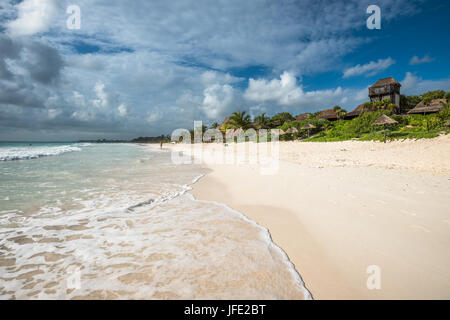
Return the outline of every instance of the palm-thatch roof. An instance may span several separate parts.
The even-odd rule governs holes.
[[[304,114],[300,114],[296,116],[296,121],[303,121],[308,119],[312,116],[311,115],[310,113],[302,113]]]
[[[373,124],[372,122],[372,126],[383,125],[394,124],[398,123],[397,121],[391,118],[386,115],[382,114]]]
[[[361,104],[352,111],[346,114],[345,117],[346,118],[354,118],[359,116],[364,112],[369,112],[371,111],[369,107],[364,103],[365,104]]]
[[[429,103],[427,104],[423,101],[419,102],[415,107],[407,112],[409,114],[414,114],[433,113],[438,112],[444,109],[444,106],[441,104],[448,102],[444,99],[434,99]]]
[[[295,133],[298,133],[299,131],[295,128],[290,128],[285,132],[289,134]]]
[[[330,120],[336,120],[340,118],[334,109],[326,109],[328,110],[321,111],[317,116],[317,118],[320,118]]]
[[[301,127],[302,130],[307,130],[317,128],[312,124],[307,124]]]
[[[449,120],[443,124],[446,126],[450,126],[450,120]]]
[[[384,86],[392,84],[401,85],[398,81],[391,77],[386,78],[380,79],[374,84],[369,88],[373,88],[384,87]]]

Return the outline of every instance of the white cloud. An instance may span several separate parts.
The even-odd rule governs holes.
[[[93,105],[98,108],[107,108],[109,103],[109,99],[107,94],[105,91],[105,84],[100,81],[98,82],[97,82],[94,88],[94,90],[97,96],[97,99],[92,100]]]
[[[61,114],[62,114],[62,110],[60,109],[48,109],[48,118],[52,120],[54,119]]]
[[[401,90],[401,94],[414,95],[418,95],[427,92],[427,91],[440,90],[450,91],[450,78],[435,80],[425,80],[418,76],[410,72],[407,72],[404,79],[401,82],[402,85]]]
[[[153,124],[156,122],[160,121],[163,117],[164,116],[162,112],[160,110],[156,109],[148,113],[147,118],[148,119],[146,119],[149,124]]]
[[[244,95],[247,100],[259,102],[276,101],[283,105],[291,105],[299,102],[300,97],[304,94],[302,88],[297,86],[297,81],[294,75],[285,71],[280,77],[280,79],[273,79],[269,81],[265,79],[249,79],[249,85]]]
[[[168,133],[174,128],[191,126],[194,119],[208,118],[218,121],[233,111],[259,107],[270,115],[276,112],[306,109],[313,111],[353,99],[353,91],[336,87],[328,90],[307,91],[307,84],[302,84],[294,75],[341,68],[341,57],[365,42],[352,31],[365,26],[361,15],[367,6],[361,1],[334,1],[330,3],[313,5],[312,1],[277,1],[265,0],[245,2],[237,0],[216,3],[213,7],[207,0],[190,1],[187,6],[186,0],[150,1],[136,0],[136,5],[116,0],[77,0],[76,4],[96,14],[82,14],[82,30],[67,30],[65,9],[53,14],[56,4],[62,8],[71,1],[26,0],[1,2],[0,24],[9,34],[36,35],[31,37],[3,39],[0,33],[0,70],[8,71],[9,80],[0,80],[0,139],[17,134],[12,128],[26,128],[39,125],[46,128],[45,133],[54,131],[58,139],[98,138],[101,132],[104,137],[130,137]],[[46,81],[46,72],[56,60],[43,50],[41,59],[29,59],[20,52],[20,58],[15,56],[15,47],[27,44],[30,57],[37,54],[33,42],[54,48],[63,61],[52,81]],[[263,70],[261,74],[279,75],[289,69],[293,74],[286,77],[287,84],[281,84],[281,78],[275,80],[271,89],[272,76],[245,91],[250,100],[244,99],[242,87],[246,81],[233,74],[246,74],[248,69],[253,67]],[[411,13],[411,1],[379,0],[391,10],[384,13],[383,19],[391,20]],[[54,122],[48,121],[47,109],[59,109],[63,111]],[[23,108],[42,108],[42,119]],[[127,108],[127,116],[121,117],[119,108],[122,102]],[[80,53],[79,48],[93,50],[90,54]],[[13,112],[24,111],[22,116],[16,116]],[[18,62],[18,68],[14,68],[10,61]],[[12,44],[9,50],[5,50],[8,41]],[[36,61],[31,69],[29,61]],[[5,68],[2,70],[2,54]],[[269,92],[263,90],[267,85]]]
[[[82,107],[86,106],[86,104],[84,96],[80,93],[76,91],[73,91],[73,99],[76,106],[82,106]]]
[[[372,76],[377,74],[385,70],[395,63],[395,62],[391,57],[384,59],[380,59],[377,61],[372,61],[366,64],[362,65],[359,64],[344,71],[343,76],[343,78],[345,78],[362,75],[364,74],[367,76]]]
[[[340,87],[333,89],[309,91],[304,91],[302,85],[298,85],[296,77],[291,73],[285,71],[280,77],[280,79],[274,79],[270,80],[262,79],[250,79],[248,87],[244,94],[244,98],[250,101],[263,103],[270,102],[278,104],[287,107],[291,107],[300,111],[305,108],[322,107],[326,107],[339,101],[344,103],[348,101],[345,95],[349,94]]]
[[[123,103],[119,105],[118,110],[120,116],[123,117],[127,116],[128,112],[127,106]]]
[[[422,58],[417,57],[419,56],[413,56],[410,61],[409,64],[411,65],[415,65],[427,63],[434,61],[435,60],[428,55],[426,55]]]
[[[49,28],[53,17],[57,9],[57,4],[56,0],[25,0],[16,5],[18,12],[18,17],[16,20],[12,21],[7,24],[8,31],[14,36],[28,36],[47,31]]]
[[[205,114],[209,119],[217,119],[224,114],[227,109],[232,106],[234,94],[234,89],[228,84],[223,85],[215,84],[206,88],[203,92],[204,96],[203,103],[201,107]]]
[[[357,102],[368,100],[368,87],[366,87],[366,88],[356,91],[353,97],[354,99],[354,101],[359,101]]]

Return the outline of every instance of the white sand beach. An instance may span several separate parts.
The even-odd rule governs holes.
[[[206,165],[213,170],[193,186],[192,194],[198,199],[221,202],[241,212],[254,221],[268,229],[273,239],[287,254],[315,299],[450,299],[450,139],[448,135],[433,139],[398,141],[388,143],[351,141],[330,143],[281,142],[279,147],[280,163],[278,173],[271,175],[261,175],[258,166],[244,163],[227,165],[210,163]],[[366,268],[376,265],[381,272],[381,288],[369,290],[366,284],[369,275]],[[228,154],[236,152],[234,144],[227,147],[217,144],[203,144],[204,150],[222,151]],[[190,150],[190,145],[176,145],[168,148]]]

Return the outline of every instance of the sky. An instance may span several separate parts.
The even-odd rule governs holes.
[[[450,2],[429,0],[338,1],[232,0],[173,0],[169,1],[141,0],[126,1],[116,0],[0,0],[0,141],[70,141],[86,139],[122,139],[169,134],[176,128],[193,129],[193,120],[202,120],[205,125],[220,122],[234,111],[243,110],[254,116],[264,112],[268,115],[289,111],[293,115],[326,109],[338,105],[350,111],[368,99],[368,87],[379,79],[391,76],[402,83],[401,94],[412,95],[438,89],[450,91],[450,30],[449,26]],[[377,5],[381,10],[381,29],[368,29],[366,23],[370,15],[366,11],[369,5]],[[67,10],[72,4],[80,9],[80,29],[69,28],[67,21],[73,12]]]

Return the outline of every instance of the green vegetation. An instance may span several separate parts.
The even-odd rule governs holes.
[[[238,128],[247,129],[250,127],[251,121],[250,115],[247,115],[245,111],[236,111],[238,112],[234,112],[230,118],[229,123],[230,128],[235,129],[240,129]]]
[[[332,122],[327,122],[319,132],[305,141],[342,141],[351,139],[365,141],[370,140],[383,141],[383,127],[378,127],[372,126],[372,123],[383,114],[386,114],[398,122],[398,124],[388,126],[387,137],[388,140],[401,139],[410,139],[431,138],[436,137],[443,132],[450,133],[450,128],[443,125],[450,117],[450,105],[447,104],[444,110],[438,113],[426,115],[415,114],[411,115],[390,115],[390,111],[381,110],[373,112],[365,112],[360,116],[351,120],[340,120]],[[307,135],[303,132],[301,138]]]
[[[429,102],[434,99],[450,99],[450,92],[438,90],[424,93],[419,96],[401,96],[399,108],[388,99],[372,103],[368,102],[364,104],[364,110],[361,115],[351,120],[345,117],[348,112],[339,106],[332,107],[340,119],[333,121],[317,118],[318,112],[312,114],[310,118],[299,122],[288,112],[277,113],[271,119],[263,113],[255,117],[253,122],[248,114],[244,110],[233,113],[228,122],[220,128],[224,132],[228,129],[246,129],[250,128],[261,129],[280,129],[285,132],[292,128],[298,129],[298,133],[289,133],[280,135],[280,140],[324,141],[332,141],[355,140],[365,141],[370,140],[383,141],[384,135],[384,127],[371,125],[384,113],[399,123],[387,126],[387,140],[433,138],[443,133],[450,134],[450,127],[443,124],[450,119],[450,104],[443,104],[445,110],[427,115],[415,114],[407,115],[407,111],[416,106],[420,101]],[[300,129],[308,124],[312,124],[315,128],[311,129],[309,139],[307,130]],[[217,127],[217,122],[211,127]]]
[[[270,127],[274,128],[282,125],[286,122],[290,121],[294,121],[295,119],[290,113],[286,112],[282,112],[275,115],[270,119]]]

